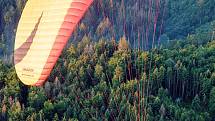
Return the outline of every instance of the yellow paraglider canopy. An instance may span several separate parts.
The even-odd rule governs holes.
[[[20,79],[24,84],[29,85],[34,85],[38,86],[42,85],[50,74],[65,45],[70,37],[73,31],[80,20],[89,7],[93,0],[28,0],[28,1],[21,17],[18,27],[16,37],[14,52],[14,61],[17,74]]]

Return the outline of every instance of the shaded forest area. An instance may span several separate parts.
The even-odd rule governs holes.
[[[116,0],[95,0],[92,6],[82,21],[78,30],[73,35],[70,42],[76,43],[82,39],[85,34],[89,35],[95,42],[101,38],[111,39],[113,37],[118,40],[125,35],[131,45],[135,47],[139,40],[142,49],[147,50],[153,46],[153,45],[157,46],[161,43],[165,43],[170,40],[179,39],[184,39],[190,34],[195,34],[200,27],[205,26],[204,33],[208,33],[211,38],[214,27],[214,23],[213,25],[215,19],[214,15],[215,13],[214,0],[183,0],[179,1],[173,0]],[[1,47],[0,52],[0,56],[7,62],[12,62],[12,58],[13,48],[15,37],[16,28],[23,9],[27,0],[0,0],[0,45]],[[154,28],[156,23],[156,30]]]
[[[215,27],[214,0],[184,0],[178,1],[174,0],[170,0],[166,3],[161,3],[161,13],[166,9],[163,19],[164,20],[163,29],[161,29],[162,17],[158,19],[158,23],[155,44],[160,40],[160,45],[155,48],[151,49],[145,45],[139,48],[137,46],[138,38],[142,38],[142,42],[148,42],[152,44],[153,34],[150,34],[148,39],[143,37],[146,30],[140,27],[146,27],[145,18],[141,13],[145,12],[147,8],[141,6],[143,2],[147,2],[147,0],[133,0],[105,1],[97,0],[90,9],[74,33],[69,45],[68,44],[46,84],[42,87],[27,87],[22,84],[17,77],[14,68],[11,64],[5,64],[5,60],[14,41],[12,36],[8,32],[14,31],[25,2],[18,0],[0,0],[1,5],[0,14],[1,20],[0,30],[1,34],[0,43],[3,58],[0,62],[0,120],[9,120],[14,121],[23,120],[36,121],[51,120],[56,121],[60,120],[81,121],[91,120],[100,121],[105,120],[114,121],[130,120],[165,121],[215,121],[215,44],[213,32]],[[148,33],[153,33],[153,30],[148,30]],[[154,26],[153,21],[149,27]],[[127,13],[125,18],[123,13]]]

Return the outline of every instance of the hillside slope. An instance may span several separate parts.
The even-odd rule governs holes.
[[[117,41],[125,34],[128,39],[129,37],[131,45],[137,42],[133,41],[139,37],[137,35],[139,32],[142,43],[149,43],[145,46],[145,50],[151,47],[150,43],[152,43],[153,37],[154,20],[157,9],[158,13],[157,27],[155,35],[155,43],[159,43],[160,37],[163,41],[177,39],[186,38],[188,34],[194,34],[196,29],[199,27],[215,20],[215,13],[214,0],[183,0],[179,1],[175,0],[165,0],[160,2],[159,8],[156,9],[155,2],[156,1],[152,1],[151,10],[151,15],[150,12],[150,3],[146,0],[141,1],[139,0],[129,0],[109,1],[95,0],[93,5],[90,10],[86,16],[83,20],[81,26],[77,30],[78,36],[73,35],[72,42],[80,41],[85,34],[89,34],[91,36],[96,40],[102,37],[111,39],[113,36]],[[0,56],[4,56],[5,59],[11,61],[11,57],[15,36],[16,27],[21,14],[21,12],[25,4],[25,0],[24,1],[18,0],[1,0],[0,9],[0,44],[1,42]]]

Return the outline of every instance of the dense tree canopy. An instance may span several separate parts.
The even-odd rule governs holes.
[[[9,49],[8,42],[12,41],[7,38],[9,34],[7,30],[7,26],[11,21],[16,24],[26,1],[18,0],[0,0],[0,77],[0,120],[11,120],[17,121],[22,120],[41,121],[45,120],[64,121],[108,120],[113,121],[129,120],[133,121],[146,119],[148,121],[215,121],[215,36],[213,33],[215,27],[214,8],[214,0],[169,0],[167,5],[161,1],[161,14],[166,7],[166,13],[163,18],[164,22],[163,29],[160,35],[156,34],[156,40],[160,40],[159,46],[154,43],[154,48],[150,49],[142,43],[137,42],[144,37],[141,27],[146,27],[145,19],[141,13],[145,13],[146,6],[140,6],[147,0],[120,0],[116,1],[112,0],[96,0],[90,10],[77,28],[72,37],[71,41],[63,52],[58,62],[48,80],[43,87],[28,87],[22,84],[17,77],[13,65],[7,63],[2,55]],[[158,18],[158,32],[161,28],[162,18]],[[153,35],[150,35],[149,42],[153,41]],[[147,30],[151,34],[153,30]],[[123,22],[126,26],[124,29]],[[141,3],[139,7],[137,3]],[[148,42],[143,38],[144,42]]]

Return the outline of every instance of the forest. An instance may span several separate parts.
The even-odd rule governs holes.
[[[41,87],[27,86],[23,84],[18,78],[12,62],[13,48],[16,27],[26,2],[25,0],[0,0],[0,90],[0,121],[7,121],[93,121],[215,121],[215,11],[215,0],[164,0],[159,2],[159,8],[155,4],[157,0],[154,0],[151,11],[150,8],[150,0],[95,0],[92,6],[73,34],[70,40],[59,59],[47,82]],[[145,15],[150,11],[153,13],[151,17]],[[152,29],[156,25],[157,29]]]

